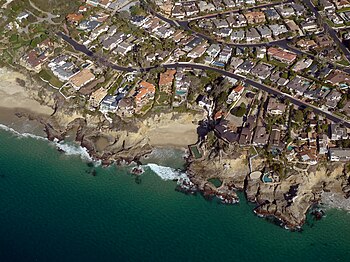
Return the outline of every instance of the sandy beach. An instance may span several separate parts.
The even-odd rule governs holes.
[[[158,128],[149,132],[149,140],[151,145],[161,147],[169,146],[174,147],[187,147],[187,145],[193,144],[197,142],[198,136],[196,130],[197,126],[193,124],[175,124],[177,123]]]
[[[31,97],[30,91],[25,87],[20,85],[16,80],[17,78],[29,83],[29,82],[25,75],[11,70],[6,68],[0,68],[0,123],[16,129],[21,132],[26,132],[41,133],[41,129],[36,122],[27,120],[19,119],[16,115],[16,113],[23,113],[35,115],[39,115],[42,117],[48,117],[53,113],[53,109],[47,106],[42,105]]]
[[[16,80],[17,78],[22,80],[27,81],[27,79],[24,75],[6,68],[0,68],[0,107],[22,110],[24,110],[43,115],[49,115],[54,111],[49,107],[41,104],[33,99],[26,88],[20,85]]]
[[[197,121],[203,117],[200,115],[194,115],[185,113],[177,115],[176,119],[174,119],[174,113],[169,114],[163,114],[153,119],[148,119],[147,124],[147,128],[146,132],[141,132],[148,138],[149,144],[155,147],[164,147],[183,148],[187,148],[188,145],[196,143],[198,138],[197,130],[198,126]]]

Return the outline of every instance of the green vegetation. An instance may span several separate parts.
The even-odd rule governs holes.
[[[59,79],[50,72],[47,70],[44,69],[39,72],[39,77],[45,81],[50,83],[53,86],[58,88],[62,86],[63,84]]]
[[[239,107],[236,107],[231,110],[231,114],[233,114],[235,116],[239,117],[243,117],[246,113],[247,109],[245,104],[242,102]]]

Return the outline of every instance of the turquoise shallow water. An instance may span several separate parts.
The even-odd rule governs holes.
[[[91,168],[77,156],[67,156],[59,152],[46,141],[29,138],[19,138],[8,132],[0,131],[0,261],[214,261],[350,261],[350,214],[343,211],[329,210],[325,218],[316,222],[309,220],[302,233],[292,233],[255,216],[252,212],[252,206],[243,200],[237,206],[226,206],[206,201],[200,196],[188,196],[175,191],[175,183],[171,181],[163,181],[153,173],[147,171],[141,178],[141,183],[136,183],[135,178],[127,174],[127,169],[112,167],[104,169],[100,167],[96,168],[96,176],[91,175]]]

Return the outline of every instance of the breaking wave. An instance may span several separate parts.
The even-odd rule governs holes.
[[[31,138],[39,140],[48,140],[44,137],[28,133],[21,133],[12,128],[2,124],[0,124],[0,129],[10,132],[14,134],[18,137],[21,138],[21,137],[26,138],[30,137]]]
[[[12,128],[2,124],[0,124],[0,129],[10,132],[19,138],[31,138],[39,140],[43,140],[49,142],[49,144],[54,145],[57,149],[61,150],[65,154],[69,156],[75,155],[79,155],[83,160],[92,161],[94,160],[90,157],[90,156],[86,148],[79,146],[79,145],[62,141],[61,142],[56,139],[53,141],[49,141],[47,138],[40,136],[28,133],[21,133]]]
[[[148,167],[163,180],[181,180],[179,179],[187,180],[188,178],[186,173],[179,171],[170,167],[160,166],[156,164],[147,164],[146,166]]]
[[[94,161],[93,160],[85,147],[82,147],[76,144],[68,143],[63,141],[61,142],[54,142],[56,147],[60,150],[64,152],[66,155],[70,156],[75,155],[79,155],[82,159],[90,161]]]

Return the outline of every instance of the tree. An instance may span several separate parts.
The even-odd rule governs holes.
[[[300,110],[294,110],[293,115],[293,120],[297,123],[302,123],[304,119],[304,115],[302,111]]]
[[[247,111],[246,105],[242,102],[240,106],[235,108],[231,110],[231,114],[232,114],[238,117],[243,117],[246,113],[246,109]]]

